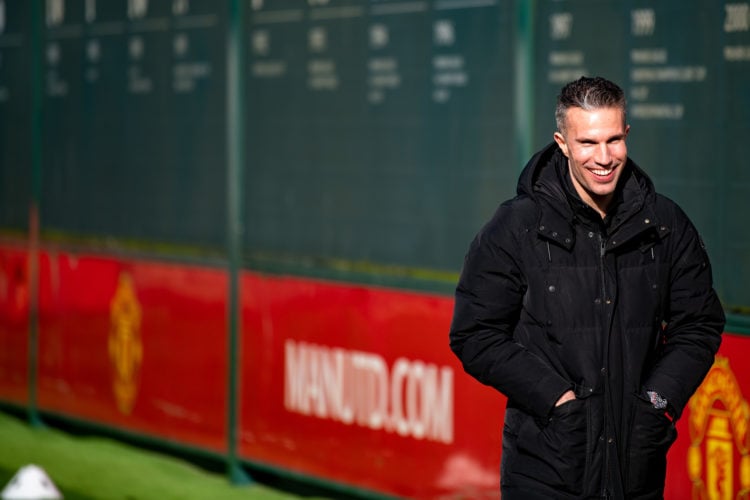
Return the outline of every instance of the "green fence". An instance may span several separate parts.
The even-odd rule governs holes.
[[[209,0],[34,0],[0,0],[0,228],[28,232],[30,199],[39,199],[42,238],[60,238],[117,248],[147,249],[168,257],[209,251],[226,260],[234,243],[243,266],[372,282],[397,275],[398,285],[449,291],[470,238],[502,200],[514,194],[517,175],[529,154],[552,139],[554,99],[562,84],[583,74],[598,74],[618,81],[629,95],[630,155],[652,175],[659,189],[680,203],[700,228],[714,264],[717,287],[730,312],[747,313],[750,294],[744,283],[750,272],[750,232],[745,229],[744,210],[750,189],[743,144],[750,131],[750,8],[748,2],[682,1],[425,0],[246,0],[240,9]],[[732,317],[742,330],[743,317]],[[36,196],[33,178],[41,179]]]

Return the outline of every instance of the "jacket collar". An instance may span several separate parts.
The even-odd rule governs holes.
[[[519,195],[526,195],[532,198],[541,209],[537,229],[540,236],[568,249],[573,247],[575,236],[574,225],[580,223],[596,227],[608,235],[607,250],[617,247],[644,231],[656,228],[656,233],[662,238],[668,231],[657,219],[653,209],[653,202],[655,191],[652,182],[645,172],[641,169],[629,157],[619,184],[610,212],[603,221],[596,212],[582,201],[575,191],[569,178],[567,159],[554,141],[535,154],[526,166],[520,176],[517,191]]]

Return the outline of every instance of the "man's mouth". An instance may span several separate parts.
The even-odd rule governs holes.
[[[610,168],[612,169],[591,169],[590,172],[591,172],[595,175],[601,177],[606,177],[610,175],[614,170],[614,168]]]

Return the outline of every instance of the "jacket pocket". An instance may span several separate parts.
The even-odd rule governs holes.
[[[528,417],[519,430],[517,441],[518,454],[516,467],[513,468],[515,473],[527,476],[548,486],[576,495],[582,492],[587,459],[588,429],[588,400],[577,399],[566,403],[554,409],[549,420],[543,423]]]
[[[666,472],[666,458],[667,452],[678,435],[673,422],[664,415],[664,410],[655,409],[650,402],[640,397],[636,397],[632,416],[626,480],[627,495],[628,497],[663,491]]]

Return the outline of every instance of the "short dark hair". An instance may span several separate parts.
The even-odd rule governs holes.
[[[559,132],[563,132],[567,110],[572,107],[576,107],[586,110],[590,110],[609,107],[622,109],[624,121],[626,116],[626,99],[623,90],[616,84],[602,77],[587,77],[582,77],[565,85],[558,96],[555,114],[556,124]]]

